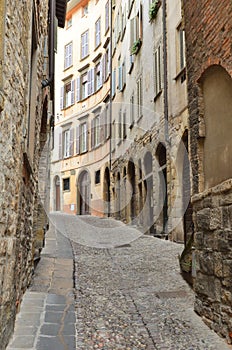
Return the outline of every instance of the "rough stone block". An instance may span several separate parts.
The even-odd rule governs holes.
[[[196,230],[199,231],[209,231],[210,229],[210,210],[209,208],[205,208],[196,213]]]

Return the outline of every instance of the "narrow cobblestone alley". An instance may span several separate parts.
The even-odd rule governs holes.
[[[232,349],[229,345],[206,326],[193,310],[194,294],[180,275],[178,257],[182,250],[182,246],[174,243],[161,240],[145,235],[141,236],[140,232],[117,221],[87,216],[80,217],[63,214],[54,214],[51,219],[57,228],[49,231],[41,260],[38,265],[32,285],[24,297],[22,307],[17,319],[14,337],[7,350],[27,349],[42,350],[86,350],[101,349],[114,350],[118,349],[133,350],[145,349],[174,350],[180,349],[187,350],[221,350]],[[75,264],[75,299],[76,321],[74,315],[73,280],[73,252]],[[96,248],[100,244],[110,246],[110,242],[116,248]],[[88,237],[88,245],[80,244],[81,238]],[[125,240],[122,240],[121,232],[124,232]],[[71,239],[72,251],[67,236]],[[118,232],[118,242],[114,233]],[[73,329],[76,322],[76,330]]]

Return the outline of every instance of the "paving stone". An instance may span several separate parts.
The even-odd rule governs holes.
[[[36,345],[36,350],[66,350],[60,339],[61,338],[55,337],[46,337],[40,336],[38,340],[37,347]]]
[[[44,323],[41,328],[40,330],[40,334],[42,335],[57,336],[59,332],[61,326],[59,325],[61,324],[53,323]]]
[[[66,298],[63,296],[55,294],[48,294],[47,298],[46,303],[52,305],[56,304],[60,305],[58,304],[64,304],[65,306],[66,302]]]
[[[14,348],[23,349],[27,349],[32,348],[34,344],[35,338],[34,336],[22,335],[24,336],[16,336],[12,343],[11,342],[11,347]]]

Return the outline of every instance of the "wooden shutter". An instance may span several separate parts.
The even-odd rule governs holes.
[[[79,126],[76,126],[76,154],[79,154],[80,152],[80,130]]]
[[[102,79],[104,83],[106,80],[106,54],[103,55],[102,64]]]
[[[79,76],[76,80],[76,101],[79,102],[80,100],[80,78]]]
[[[94,120],[92,120],[91,123],[91,148],[94,148],[95,143],[94,136]]]
[[[89,144],[88,130],[88,122],[86,122],[86,151],[90,150],[89,149],[89,145],[88,142]]]
[[[60,132],[59,137],[59,154],[58,155],[59,159],[62,159],[62,132]]]
[[[69,146],[69,155],[72,156],[73,156],[74,152],[74,129],[72,129],[74,128],[70,129],[70,133]]]
[[[72,64],[72,44],[71,42],[68,46],[68,52],[69,50],[68,55],[68,66],[71,66]]]
[[[95,68],[92,68],[91,71],[91,93],[93,94],[95,91]]]
[[[91,84],[91,71],[90,69],[87,73],[87,77],[88,91],[88,95],[89,97],[92,93]]]
[[[99,83],[99,88],[102,87],[103,83],[103,60],[101,60],[100,63],[100,67],[99,68],[100,72]]]
[[[75,102],[74,96],[75,94],[75,80],[72,80],[71,83],[71,104],[72,106]]]
[[[118,87],[119,91],[122,91],[122,66],[119,66],[118,69]]]
[[[100,121],[100,143],[103,143],[104,141],[104,111],[100,114],[100,119],[99,117]]]
[[[63,110],[64,106],[64,86],[62,86],[60,92],[60,109]]]

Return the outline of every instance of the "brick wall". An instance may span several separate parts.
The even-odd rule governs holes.
[[[183,1],[186,37],[188,84],[188,95],[190,120],[191,158],[193,176],[193,193],[197,195],[193,198],[195,230],[196,258],[196,279],[195,284],[196,298],[195,309],[212,328],[231,342],[230,334],[232,329],[231,319],[231,309],[232,305],[231,290],[232,270],[231,247],[231,235],[232,231],[230,214],[231,208],[231,181],[229,180],[209,190],[205,190],[204,177],[204,141],[207,136],[204,119],[204,101],[199,81],[206,69],[213,65],[222,66],[232,77],[232,63],[231,56],[232,38],[231,34],[232,26],[232,4],[230,0],[221,1],[203,0],[194,6],[190,0]]]

